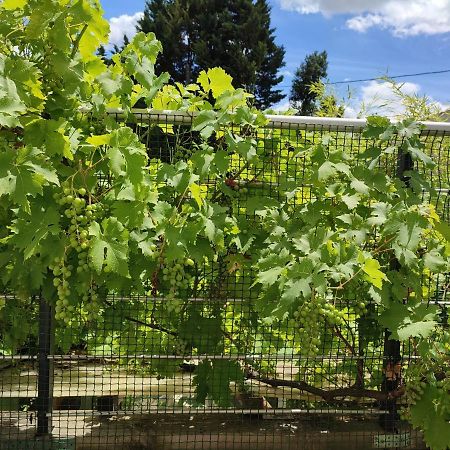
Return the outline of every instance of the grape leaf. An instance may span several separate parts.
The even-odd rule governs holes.
[[[11,127],[19,125],[18,116],[26,110],[26,106],[23,102],[18,93],[16,85],[13,80],[7,78],[4,72],[5,70],[5,65],[6,57],[0,54],[0,125]]]
[[[440,269],[444,269],[446,265],[447,264],[445,260],[438,250],[435,249],[428,252],[424,255],[424,265],[432,271],[439,271]]]
[[[450,440],[450,424],[442,414],[438,414],[434,400],[440,398],[441,394],[440,390],[434,386],[428,385],[424,388],[422,396],[410,407],[411,415],[411,422],[414,426],[423,430],[425,439],[428,445],[434,450],[447,450]]]
[[[318,180],[323,181],[329,178],[335,174],[336,173],[336,169],[334,164],[328,161],[326,161],[319,167],[318,172]]]
[[[97,273],[101,273],[104,268],[106,271],[116,273],[126,277],[129,276],[128,269],[128,246],[127,233],[122,224],[116,219],[112,217],[103,221],[101,227],[97,222],[93,222],[89,228],[89,233],[92,238],[92,243],[89,249],[89,255],[93,265]]]
[[[358,205],[360,200],[360,196],[358,194],[348,195],[344,194],[342,197],[342,201],[346,204],[349,209],[351,210],[355,209]]]
[[[201,85],[205,92],[211,91],[214,97],[217,98],[225,92],[228,91],[233,91],[234,89],[232,85],[232,77],[227,74],[221,67],[217,67],[215,68],[209,69],[206,71],[201,71],[199,76],[197,82]]]
[[[3,0],[1,4],[0,3],[0,7],[6,10],[12,10],[22,8],[25,6],[28,1],[29,0]]]
[[[412,337],[428,337],[437,325],[436,319],[437,309],[435,306],[428,306],[422,302],[415,305],[404,304],[397,302],[389,302],[386,309],[379,317],[380,323],[391,331],[393,338],[404,341]]]
[[[238,384],[242,383],[244,378],[242,369],[237,361],[223,360],[215,360],[213,361],[202,361],[197,367],[193,382],[196,386],[196,399],[200,404],[204,404],[207,397],[210,397],[219,407],[229,407],[233,405],[232,393],[230,389],[230,382],[234,382]]]
[[[360,180],[355,179],[351,182],[351,186],[357,193],[368,195],[370,190],[369,189],[369,188],[364,182]]]
[[[133,133],[131,129],[127,127],[122,127],[111,133],[110,142],[110,146],[107,151],[107,155],[109,159],[112,173],[119,177],[122,177],[129,180],[134,187],[138,186],[143,182],[147,157],[145,147],[139,140],[137,136]]]
[[[59,222],[60,217],[58,211],[51,207],[43,208],[38,203],[32,204],[31,214],[17,220],[14,225],[13,229],[15,234],[11,241],[19,249],[23,252],[24,258],[26,260],[42,251],[40,244],[44,240],[50,235],[56,236],[60,231]],[[53,248],[50,246],[43,249],[45,253],[52,252]]]
[[[199,208],[201,208],[203,204],[203,200],[204,196],[202,193],[201,187],[197,184],[193,183],[189,187],[192,197],[196,202]]]
[[[17,151],[9,150],[0,153],[0,197],[7,194],[17,204],[22,206],[27,213],[31,212],[30,206],[29,197],[35,197],[43,192],[43,187],[49,184],[59,184],[58,178],[54,170],[44,156],[39,150],[26,147],[21,147]]]
[[[366,279],[377,288],[380,289],[382,288],[383,281],[387,279],[386,275],[380,270],[380,263],[374,259],[370,258],[365,260],[362,268],[366,275]]]

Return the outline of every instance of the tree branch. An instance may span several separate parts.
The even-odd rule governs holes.
[[[331,401],[340,397],[365,398],[369,398],[381,401],[389,400],[398,398],[404,395],[404,389],[401,385],[397,390],[389,392],[383,392],[374,390],[358,388],[359,387],[353,386],[329,390],[328,391],[311,385],[303,381],[299,381],[275,379],[261,376],[250,371],[247,375],[247,379],[253,379],[273,387],[287,387],[304,391],[322,398],[326,401]]]

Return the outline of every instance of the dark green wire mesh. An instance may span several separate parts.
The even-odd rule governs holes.
[[[300,449],[351,449],[390,448],[425,449],[420,434],[399,420],[394,432],[386,426],[386,404],[374,398],[337,398],[326,400],[320,396],[294,387],[300,381],[321,389],[343,389],[356,385],[364,378],[365,387],[383,390],[383,335],[373,338],[373,345],[362,348],[365,331],[349,316],[339,338],[324,334],[317,356],[300,356],[285,343],[295,338],[296,331],[285,324],[264,327],[255,320],[252,274],[245,271],[230,275],[225,268],[226,261],[218,261],[196,269],[196,276],[206,281],[195,292],[177,318],[187,326],[183,340],[170,329],[171,312],[164,308],[164,300],[153,295],[125,297],[110,294],[98,316],[88,321],[79,316],[69,326],[56,324],[51,332],[52,350],[45,355],[50,371],[47,410],[49,436],[37,437],[39,360],[43,355],[38,342],[39,316],[39,299],[30,299],[21,313],[24,317],[7,315],[7,310],[14,300],[14,295],[4,295],[1,300],[0,323],[0,449],[221,449],[225,450]],[[247,169],[242,158],[234,157],[230,176],[246,184],[247,194],[237,196],[232,206],[244,220],[253,216],[260,197],[278,199],[288,176],[301,185],[309,161],[301,151],[331,133],[335,146],[357,155],[365,151],[371,143],[362,137],[361,130],[350,125],[337,127],[318,123],[307,126],[286,122],[266,126],[256,137],[270,156],[260,167]],[[147,147],[152,161],[171,163],[190,156],[191,144],[197,137],[190,129],[190,119],[181,114],[151,116],[137,113],[133,127]],[[427,175],[434,192],[423,192],[445,221],[449,221],[449,171],[450,133],[424,130],[422,136],[427,151],[438,164]],[[200,365],[216,372],[214,382],[228,385],[230,365],[221,364],[225,359],[249,367],[246,378],[230,382],[231,399],[220,404],[207,397],[201,404],[195,396],[195,377]],[[450,279],[443,275],[430,288],[445,317]],[[20,348],[14,348],[6,337],[9,329],[20,329],[25,317],[36,325],[26,330]],[[379,162],[380,166],[392,176],[397,169],[394,155]],[[415,359],[413,347],[406,344],[401,350],[404,364]],[[300,203],[310,200],[310,190],[305,186],[294,201]],[[271,374],[266,383],[252,375],[254,369]],[[201,322],[210,332],[203,335],[196,334],[196,324]],[[216,187],[212,181],[208,186],[208,195],[215,195]],[[247,349],[245,354],[237,352],[237,348]],[[279,385],[270,382],[275,378]]]

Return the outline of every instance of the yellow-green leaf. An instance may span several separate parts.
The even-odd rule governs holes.
[[[28,0],[3,0],[3,1],[0,5],[3,9],[8,10],[12,10],[22,8],[24,7]]]
[[[205,92],[212,91],[214,98],[218,98],[222,94],[227,91],[234,91],[232,83],[232,77],[225,72],[222,68],[218,67],[207,70],[207,72],[203,71],[200,74],[197,80],[197,82],[201,85]]]
[[[379,289],[383,288],[382,287],[382,281],[387,279],[386,275],[380,270],[380,265],[378,261],[374,259],[370,258],[365,260],[364,264],[362,268],[366,275],[366,279],[372,284]]]
[[[111,135],[109,134],[106,134],[102,135],[97,135],[91,136],[86,139],[86,142],[96,147],[98,147],[102,145],[107,145],[110,143]]]
[[[194,183],[195,184],[191,184],[189,188],[192,196],[200,208],[202,207],[203,203],[203,197],[202,193],[201,188],[200,186]]]

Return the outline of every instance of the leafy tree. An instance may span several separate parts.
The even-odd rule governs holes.
[[[277,72],[283,66],[284,49],[276,44],[274,38],[274,29],[270,27],[270,8],[265,0],[195,0],[149,0],[146,5],[144,16],[139,23],[138,29],[145,32],[154,32],[163,45],[165,56],[156,63],[158,73],[166,71],[171,74],[173,81],[189,83],[196,79],[201,70],[211,67],[219,66],[225,69],[232,77],[236,86],[244,87],[255,95],[255,104],[263,109],[281,100],[284,96],[276,87],[283,79]]]
[[[328,63],[326,50],[320,53],[316,51],[306,57],[304,61],[297,70],[294,77],[289,98],[294,108],[298,109],[298,114],[310,116],[314,114],[318,107],[316,100],[319,94],[310,88],[313,84],[318,82],[327,76]]]

